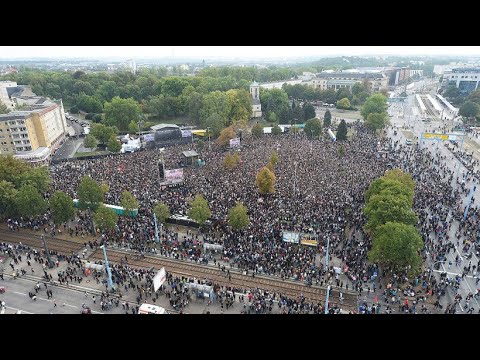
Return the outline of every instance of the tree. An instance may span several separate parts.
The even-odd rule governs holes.
[[[398,168],[396,168],[391,170],[387,170],[382,178],[395,180],[400,182],[403,184],[413,192],[415,189],[415,182],[412,177],[412,175],[406,172],[405,172]]]
[[[277,153],[274,149],[274,151],[272,151],[270,159],[270,164],[271,162],[273,166],[274,164],[274,166],[278,164],[279,160],[279,158]]]
[[[363,116],[364,120],[368,120],[368,115],[372,113],[386,113],[387,109],[387,98],[384,96],[380,94],[374,94],[367,98],[367,99],[364,105],[362,106],[361,111],[361,115]]]
[[[282,133],[282,132],[281,128],[277,125],[275,125],[272,129],[272,134],[274,135],[278,135]]]
[[[343,144],[339,147],[338,152],[338,154],[340,158],[344,157],[345,153],[345,148]]]
[[[389,221],[394,221],[409,225],[416,225],[418,218],[410,207],[410,203],[408,199],[404,197],[398,197],[389,193],[385,193],[381,192],[380,194],[372,196],[364,209],[364,213],[368,219],[366,227],[364,227],[370,231],[375,232],[378,226],[382,225]]]
[[[467,118],[471,118],[475,117],[480,114],[480,106],[476,103],[471,101],[467,101],[460,107],[459,111],[459,115],[460,115]]]
[[[229,210],[228,219],[230,227],[231,226],[236,230],[240,230],[248,226],[250,221],[247,213],[247,209],[242,203],[238,202],[237,202],[235,206]]]
[[[58,225],[67,222],[73,218],[75,213],[73,202],[72,198],[65,193],[57,190],[49,200],[49,204],[50,210],[52,214],[54,223]]]
[[[327,128],[331,126],[331,118],[332,118],[331,114],[329,110],[326,110],[325,114],[324,115],[324,127]]]
[[[16,196],[15,201],[16,208],[19,215],[25,217],[31,217],[40,215],[44,213],[46,209],[46,203],[43,197],[33,185],[28,184],[21,187]]]
[[[107,143],[111,137],[116,135],[118,132],[116,128],[110,126],[106,126],[102,124],[93,124],[89,136],[90,134],[93,136],[102,144],[107,144]]]
[[[305,102],[303,106],[304,118],[305,119],[311,119],[316,117],[316,114],[314,106],[312,104]]]
[[[117,153],[121,150],[122,146],[122,145],[115,135],[112,135],[109,140],[107,144],[107,146],[108,150],[112,152]]]
[[[18,178],[18,183],[20,187],[28,184],[33,186],[41,193],[45,193],[48,189],[51,182],[51,177],[47,167],[45,165],[40,167],[30,168],[26,171],[18,175],[17,180]]]
[[[224,161],[224,165],[227,169],[231,170],[235,168],[237,165],[239,161],[239,157],[237,154],[237,153],[234,155],[232,155],[229,153],[225,156]],[[235,156],[235,155],[237,155],[237,157]]]
[[[129,133],[134,134],[138,132],[138,127],[137,123],[132,120],[129,124],[128,127],[128,129]]]
[[[17,196],[18,191],[12,183],[1,179],[0,184],[0,219],[2,219],[13,216],[15,213],[16,208],[15,204],[15,200]]]
[[[260,138],[263,134],[263,128],[260,124],[256,123],[252,128],[252,135],[258,138],[259,136]]]
[[[403,197],[408,200],[409,207],[413,206],[414,191],[412,189],[396,179],[384,177],[380,177],[372,181],[368,189],[365,193],[365,202],[368,204],[372,196],[382,194],[390,194],[396,197]]]
[[[264,167],[257,173],[256,178],[256,184],[261,194],[273,193],[276,179],[275,175],[271,170],[266,167]]]
[[[188,212],[188,216],[192,219],[196,221],[201,225],[203,225],[207,219],[211,217],[211,211],[209,207],[206,199],[201,195],[196,195],[194,200],[192,200],[190,204],[191,208]]]
[[[314,138],[318,138],[322,132],[322,124],[320,120],[316,118],[312,118],[314,119],[307,120],[306,125],[305,123],[304,131],[307,136],[307,137]]]
[[[394,271],[405,270],[410,267],[409,275],[414,275],[418,274],[422,263],[420,252],[423,246],[422,240],[414,226],[395,222],[389,222],[378,227],[375,234],[372,248],[368,255],[369,260],[382,266],[392,267]]]
[[[337,101],[336,106],[339,109],[350,109],[351,107],[351,106],[350,102],[348,98],[342,98],[342,99]]]
[[[87,134],[84,140],[84,147],[91,149],[92,152],[96,147],[97,145],[97,141],[96,139],[92,134]]]
[[[274,113],[276,112],[269,112],[267,117],[268,121],[274,123],[278,121],[278,118],[276,114]]]
[[[81,181],[77,192],[79,200],[79,205],[81,209],[86,209],[88,208],[94,210],[101,204],[104,198],[104,194],[101,188],[95,180],[88,176],[84,176]]]
[[[102,103],[93,96],[86,95],[85,93],[81,93],[78,97],[76,102],[78,109],[85,111],[89,113],[101,113],[103,110]]]
[[[222,130],[219,137],[217,138],[216,143],[221,146],[225,146],[229,145],[229,141],[234,138],[235,138],[235,132],[232,126],[231,126]]]
[[[4,104],[1,101],[0,104],[0,114],[6,114],[10,112],[9,108]]]
[[[206,128],[210,128],[211,132],[212,132],[213,136],[219,136],[224,126],[224,120],[219,114],[215,113],[214,113],[207,118],[201,122],[202,127],[206,129]]]
[[[106,207],[105,205],[101,204],[95,212],[94,211],[93,218],[96,226],[102,231],[106,231],[114,229],[116,224],[118,220],[118,215],[111,209]]]
[[[365,126],[373,131],[383,129],[389,122],[388,118],[388,114],[385,112],[381,113],[370,113],[367,118],[365,122]]]
[[[107,183],[103,182],[100,186],[101,189],[103,193],[104,194],[108,193],[110,189]]]
[[[338,140],[347,140],[347,135],[348,131],[346,123],[344,119],[342,119],[337,129],[336,138]]]
[[[120,203],[121,207],[123,207],[124,208],[126,213],[128,214],[133,211],[139,208],[139,203],[133,194],[132,194],[128,191],[123,191]]]
[[[115,126],[119,129],[123,131],[128,130],[128,124],[132,121],[136,122],[141,114],[141,109],[138,103],[132,98],[122,99],[116,95],[111,102],[106,102],[104,106],[105,114],[105,125]]]
[[[170,211],[168,205],[165,204],[161,202],[159,202],[155,205],[154,210],[154,212],[157,218],[157,221],[162,224],[165,224],[166,219],[167,219],[171,216]]]

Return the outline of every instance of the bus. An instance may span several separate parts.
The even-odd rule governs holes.
[[[168,314],[165,308],[158,306],[145,303],[141,305],[139,309],[138,314]]]

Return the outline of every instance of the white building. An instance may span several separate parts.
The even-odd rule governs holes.
[[[321,90],[326,90],[330,89],[337,90],[344,88],[351,90],[356,83],[360,83],[364,81],[368,81],[372,89],[372,91],[377,92],[388,87],[388,82],[389,78],[382,72],[376,71],[361,72],[357,69],[353,69],[349,71],[337,72],[320,72],[315,78],[305,83],[315,88],[319,88]]]
[[[262,116],[262,113],[260,99],[260,86],[255,80],[250,86],[250,92],[252,99],[252,118],[258,118]]]
[[[137,68],[135,60],[131,59],[126,61],[126,65],[132,73],[133,74],[135,75],[136,73]]]
[[[455,68],[450,72],[444,73],[443,78],[443,86],[449,86],[453,85],[459,89],[463,94],[467,94],[480,88],[480,68]]]
[[[13,110],[15,107],[15,101],[10,98],[9,93],[9,89],[18,87],[16,82],[8,81],[0,81],[0,102],[7,106],[8,109]]]

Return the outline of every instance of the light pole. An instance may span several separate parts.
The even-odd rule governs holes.
[[[42,233],[41,237],[45,249],[46,257],[47,255],[48,264],[49,268],[53,268],[54,266],[53,262],[50,255],[47,245],[47,242],[45,237]]]
[[[313,138],[314,140],[313,133],[313,129],[311,129],[311,153],[313,150]]]
[[[210,127],[207,127],[208,138],[209,146],[209,150],[211,150],[210,134]]]
[[[325,307],[325,311],[324,314],[328,314],[329,297],[330,293],[330,288],[331,290],[330,284],[327,288],[326,297]]]
[[[155,232],[155,240],[157,244],[159,243],[158,226],[156,215],[154,212],[154,216]]]
[[[295,197],[296,191],[296,182],[297,166],[297,161],[294,161],[294,182],[293,191]]]
[[[467,203],[465,208],[463,220],[465,221],[467,217],[469,208],[471,204],[472,199],[474,195],[474,193],[476,189],[476,185],[473,185],[470,191],[467,201]]]
[[[325,269],[326,273],[328,271],[329,255],[329,236],[327,236],[327,243],[326,254],[325,265]]]
[[[103,250],[104,257],[106,270],[107,270],[108,280],[110,286],[112,290],[115,290],[115,287],[114,287],[111,275],[111,273],[107,257],[106,250],[106,245],[105,243],[101,246],[100,246]]]

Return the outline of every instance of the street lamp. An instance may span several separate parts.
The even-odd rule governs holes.
[[[293,191],[295,197],[296,191],[296,182],[297,166],[297,161],[294,161],[294,182]]]
[[[211,150],[210,134],[210,127],[207,127],[208,138],[209,146],[209,150]]]
[[[114,287],[111,275],[111,273],[107,257],[106,250],[106,245],[105,243],[99,247],[102,248],[104,256],[106,271],[107,269],[108,281],[110,286],[112,290],[115,290],[115,287]]]

